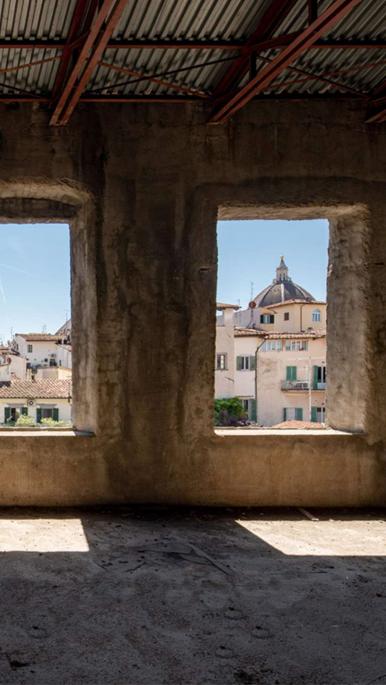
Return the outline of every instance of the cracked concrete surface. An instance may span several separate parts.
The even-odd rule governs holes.
[[[265,685],[381,685],[386,682],[386,656],[384,646],[386,623],[386,519],[383,511],[312,511],[316,522],[297,510],[268,510],[224,511],[123,508],[115,509],[38,511],[3,510],[0,516],[1,587],[0,682],[8,684],[64,684],[197,685],[203,683]]]

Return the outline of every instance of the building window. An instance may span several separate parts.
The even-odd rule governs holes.
[[[260,350],[264,352],[271,351],[281,351],[283,346],[281,340],[269,340],[264,342],[262,346],[261,345]]]
[[[36,409],[36,421],[37,423],[41,423],[42,419],[51,419],[55,421],[59,421],[59,410],[58,408],[50,407],[41,407]]]
[[[27,347],[27,353],[32,353],[33,351],[33,346],[32,344],[28,344]]]
[[[312,312],[312,321],[315,322],[320,322],[321,320],[321,313],[319,309],[314,309]]]
[[[308,341],[304,340],[287,340],[285,344],[285,347],[286,351],[307,351],[308,349]]]
[[[291,407],[287,408],[283,408],[283,420],[286,421],[291,420],[295,420],[302,421],[303,419],[303,408],[300,408]]]
[[[4,407],[4,424],[14,424],[19,419],[21,415],[28,415],[28,407]]]
[[[273,324],[274,322],[274,315],[272,314],[261,314],[260,317],[260,323],[265,324]]]
[[[254,371],[256,367],[256,363],[255,356],[237,356],[236,361],[236,369],[239,371],[246,370],[250,371]]]
[[[313,389],[324,390],[326,386],[326,379],[327,375],[325,366],[313,366]]]
[[[326,415],[326,408],[321,406],[322,407],[313,406],[311,409],[311,420],[312,422],[321,423],[325,423]]]
[[[297,367],[295,366],[287,366],[286,369],[286,380],[289,381],[296,381],[297,379]]]
[[[289,321],[290,316],[289,312],[285,312],[284,315],[284,319],[285,321]]]
[[[256,407],[256,399],[252,398],[248,398],[250,399],[243,399],[241,400],[243,405],[244,410],[248,415],[248,419],[253,422],[256,422],[257,418]]]
[[[216,355],[216,370],[226,370],[227,368],[227,354],[221,353]]]

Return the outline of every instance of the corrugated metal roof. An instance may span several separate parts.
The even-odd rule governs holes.
[[[86,94],[109,96],[175,96],[211,94],[237,52],[216,48],[209,50],[122,48],[108,47],[89,81]],[[255,28],[272,0],[127,0],[127,5],[120,20],[113,33],[112,40],[246,41]],[[296,94],[309,95],[345,92],[345,87],[364,94],[369,92],[386,77],[386,50],[344,49],[314,49],[309,50],[281,74],[267,90],[265,94]],[[77,0],[2,0],[0,16],[0,41],[13,40],[66,41]],[[53,47],[28,49],[23,48],[5,49],[0,47],[0,95],[20,96],[26,93],[49,97],[58,71],[62,49]],[[324,38],[335,39],[371,39],[386,40],[386,0],[363,0]],[[308,23],[306,0],[298,0],[273,34],[278,35],[302,30]],[[258,65],[263,66],[278,53],[274,50],[267,50],[259,56]],[[313,75],[323,75],[337,84],[317,80],[295,71],[293,67]],[[333,0],[320,0],[318,5],[319,14],[326,9]],[[176,86],[183,86],[180,93]]]

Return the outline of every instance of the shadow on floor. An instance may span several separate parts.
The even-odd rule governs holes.
[[[1,583],[0,682],[37,684],[192,685],[210,684],[291,685],[386,685],[386,654],[384,644],[386,625],[386,519],[384,511],[311,512],[318,520],[313,522],[297,510],[192,510],[128,507],[112,509],[44,511],[2,510],[0,517]]]

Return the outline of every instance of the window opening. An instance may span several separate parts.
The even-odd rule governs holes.
[[[215,374],[215,424],[251,428],[294,427],[305,428],[316,422],[326,424],[325,392],[327,379],[326,360],[326,291],[328,224],[326,220],[279,221],[269,220],[234,220],[218,222],[218,275],[216,337],[216,370],[225,369],[222,359],[226,350],[226,374]]]
[[[221,354],[221,353],[216,355],[216,369],[219,370],[226,370],[227,366],[226,362],[227,358],[227,355],[225,354]]]
[[[69,225],[61,224],[0,224],[2,255],[0,267],[0,384],[0,428],[70,428],[72,424],[72,361],[70,299],[70,258]]]
[[[312,321],[315,322],[320,322],[321,318],[321,313],[319,309],[314,309],[312,313]]]

